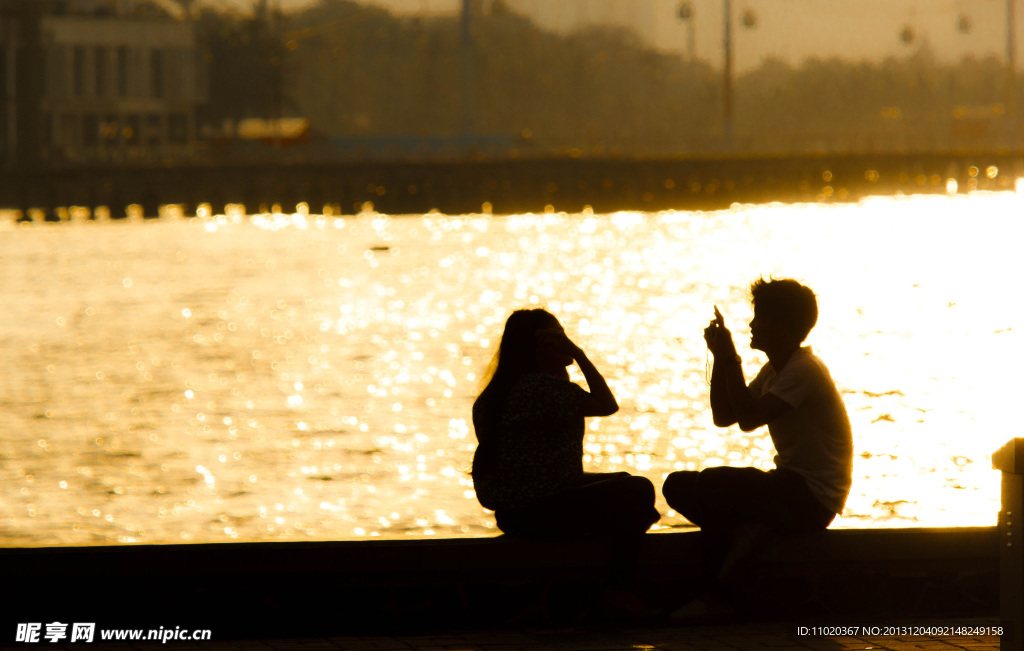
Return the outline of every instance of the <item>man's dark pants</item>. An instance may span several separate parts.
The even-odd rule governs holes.
[[[663,485],[663,495],[672,508],[702,529],[703,558],[701,579],[705,589],[714,592],[719,572],[740,527],[751,524],[759,524],[774,532],[787,533],[815,532],[826,529],[836,516],[813,496],[804,479],[797,472],[777,469],[766,472],[756,468],[713,467],[699,471],[681,471],[670,474]]]

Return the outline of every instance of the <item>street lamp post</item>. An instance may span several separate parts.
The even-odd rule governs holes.
[[[693,10],[691,6],[688,2],[684,2],[679,6],[678,13],[678,18],[687,24],[688,48],[688,61],[691,63],[695,62],[695,33],[693,21]]]
[[[724,19],[723,40],[724,52],[723,75],[723,105],[724,145],[727,150],[732,150],[734,146],[733,138],[734,134],[734,98],[732,78],[733,74],[733,45],[731,0],[724,0]],[[743,13],[742,20],[743,27],[751,29],[757,25],[757,16],[749,9]]]
[[[475,79],[474,60],[474,47],[472,31],[472,9],[471,0],[463,0],[461,16],[462,72],[462,136],[468,138],[473,134],[475,129],[474,108],[474,83]]]
[[[723,110],[724,142],[726,150],[731,150],[733,146],[733,120],[732,53],[731,0],[724,0],[724,19],[723,42],[724,49],[723,78]]]
[[[1015,28],[1014,24],[1015,16],[1014,0],[1006,0],[1007,44],[1006,54],[1007,60],[1007,114],[1010,120],[1009,129],[1010,127],[1011,146],[1015,147],[1018,145],[1017,130],[1016,99],[1015,54]]]

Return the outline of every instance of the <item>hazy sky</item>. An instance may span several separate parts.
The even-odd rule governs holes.
[[[876,60],[888,56],[900,56],[910,53],[925,39],[941,59],[950,60],[966,55],[1005,57],[1007,48],[1007,0],[783,0],[732,0],[735,64],[738,71],[750,67],[766,56],[777,56],[793,63],[815,55],[823,58],[832,56]],[[724,0],[505,0],[511,7],[534,18],[542,26],[556,30],[567,30],[590,23],[608,22],[631,26],[647,40],[664,49],[688,54],[690,29],[677,15],[681,3],[691,6],[696,57],[719,65],[722,59]],[[455,12],[461,5],[461,0],[363,0],[401,12]],[[1017,4],[1015,22],[1017,29],[1015,56],[1019,65],[1024,57],[1024,0],[1012,0]],[[202,0],[223,6],[252,7],[257,0]],[[297,8],[318,0],[269,0],[284,9]],[[908,47],[899,36],[907,26],[913,30],[916,39]],[[961,16],[970,20],[971,29],[965,34],[957,28]],[[749,12],[756,20],[755,27],[743,27],[741,18]]]

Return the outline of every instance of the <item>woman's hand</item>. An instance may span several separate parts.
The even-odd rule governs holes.
[[[546,328],[537,331],[537,339],[539,344],[549,347],[556,352],[570,357],[574,360],[577,360],[582,352],[581,348],[571,341],[562,328]]]
[[[572,342],[561,327],[554,327],[536,331],[539,346],[550,351],[557,360],[567,366],[576,361],[587,383],[590,395],[580,406],[579,415],[586,417],[593,416],[607,416],[615,413],[618,409],[618,404],[606,381],[581,348]]]

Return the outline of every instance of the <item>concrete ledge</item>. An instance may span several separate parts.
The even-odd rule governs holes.
[[[437,538],[319,542],[268,542],[27,548],[0,548],[0,575],[13,577],[52,578],[77,578],[127,576],[168,577],[197,572],[209,577],[255,573],[266,574],[373,574],[384,580],[387,575],[423,571],[458,573],[543,571],[599,568],[605,563],[608,545],[592,540],[546,542],[497,536],[478,538]],[[993,564],[999,562],[996,527],[957,528],[837,529],[813,535],[779,537],[769,542],[762,560],[768,565],[795,564],[810,566],[820,563],[916,563]],[[640,562],[642,569],[693,568],[700,560],[700,530],[647,534]]]
[[[539,542],[498,536],[490,538],[430,539],[284,543],[244,543],[47,548],[0,548],[0,598],[14,606],[4,615],[24,621],[53,621],[54,616],[138,627],[140,618],[158,625],[211,627],[250,634],[342,633],[354,630],[391,630],[401,626],[473,626],[505,623],[529,612],[546,623],[577,616],[591,606],[602,580],[609,549],[598,541]],[[895,617],[933,614],[994,615],[998,604],[998,551],[996,527],[975,528],[830,530],[819,535],[778,537],[767,544],[755,574],[736,596],[751,615],[814,616],[873,614]],[[700,531],[647,534],[637,572],[643,591],[666,604],[685,598],[694,587],[700,555]],[[239,615],[226,615],[228,603]]]

